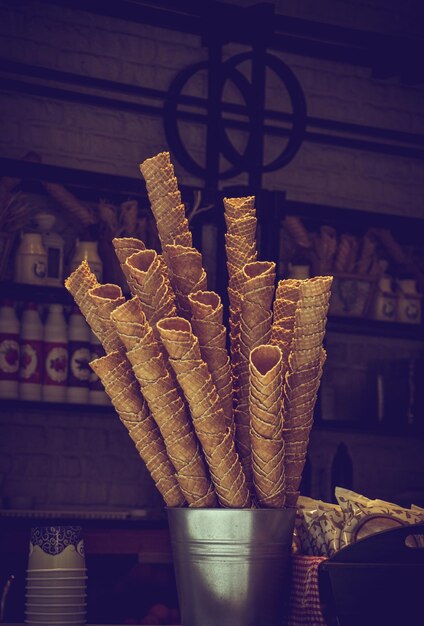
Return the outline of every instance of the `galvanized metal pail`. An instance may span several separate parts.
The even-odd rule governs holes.
[[[182,622],[182,626],[282,626],[283,619],[289,592],[290,560],[295,509],[208,509],[168,508],[168,517]]]

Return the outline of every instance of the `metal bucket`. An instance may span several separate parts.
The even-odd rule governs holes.
[[[168,517],[182,622],[182,626],[282,626],[289,592],[290,560],[295,513],[295,509],[208,509],[168,508]]]

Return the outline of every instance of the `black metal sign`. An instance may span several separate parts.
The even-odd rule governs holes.
[[[286,165],[295,157],[305,136],[307,119],[305,98],[300,84],[292,70],[279,58],[265,51],[252,50],[232,57],[225,61],[212,64],[210,60],[187,67],[176,76],[169,88],[164,106],[164,122],[167,141],[172,152],[187,171],[207,181],[208,186],[215,186],[219,180],[233,177],[243,172],[248,172],[250,185],[260,186],[262,174],[279,169]],[[196,122],[208,125],[207,140],[202,164],[191,154],[180,123],[184,118],[182,107],[188,102],[184,93],[200,72],[215,74],[212,81],[209,75],[207,101],[198,99],[200,109],[207,103],[207,115],[200,110]],[[269,113],[265,108],[266,88],[266,78],[269,72],[273,72],[280,84],[283,100],[289,99],[291,110],[285,117],[290,125],[281,128],[279,136],[281,143],[277,156],[265,163],[265,146],[267,135],[267,120]],[[232,105],[224,100],[224,91],[229,81],[242,96],[243,106]],[[231,127],[247,133],[242,151],[236,147],[231,138]],[[230,112],[241,114],[242,119],[229,115]],[[245,69],[250,63],[250,73]]]

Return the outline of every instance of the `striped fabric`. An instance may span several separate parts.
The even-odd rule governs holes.
[[[292,585],[289,604],[288,616],[284,626],[327,626],[322,612],[319,594],[318,577],[318,565],[327,558],[325,557],[315,556],[293,555],[292,560]]]

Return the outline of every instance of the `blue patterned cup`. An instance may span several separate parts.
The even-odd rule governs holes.
[[[44,526],[42,527],[35,527],[31,529],[28,563],[28,572],[33,572],[49,570],[55,570],[55,574],[60,575],[61,571],[69,573],[71,570],[75,571],[76,576],[82,575],[85,570],[85,560],[84,545],[81,526]]]

